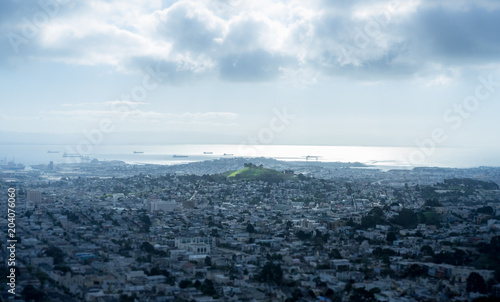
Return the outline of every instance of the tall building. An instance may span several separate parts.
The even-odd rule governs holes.
[[[184,249],[192,252],[198,254],[210,254],[214,243],[213,237],[179,237],[175,239],[175,247],[179,249]]]
[[[153,213],[156,211],[171,212],[176,210],[178,206],[176,202],[174,201],[167,201],[157,200],[153,201],[148,199],[147,204],[147,209],[149,213]]]
[[[194,209],[196,205],[195,201],[193,200],[184,200],[182,203],[183,208],[188,209]]]
[[[29,202],[37,203],[41,203],[42,197],[42,192],[38,191],[28,190],[26,200]]]

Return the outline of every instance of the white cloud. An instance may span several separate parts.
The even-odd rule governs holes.
[[[92,0],[64,3],[67,7],[40,29],[39,37],[28,45],[31,50],[26,52],[26,57],[46,61],[54,61],[80,65],[108,65],[122,72],[135,71],[142,68],[143,62],[161,62],[173,65],[172,72],[180,75],[171,77],[173,81],[184,81],[207,76],[220,77],[226,80],[249,81],[284,79],[301,76],[304,72],[318,76],[331,74],[353,76],[359,73],[373,73],[380,77],[380,69],[388,70],[385,74],[399,77],[404,74],[410,77],[421,71],[422,63],[438,51],[431,47],[423,48],[414,41],[423,38],[417,35],[427,19],[418,19],[423,10],[433,10],[437,13],[429,18],[439,18],[439,7],[453,13],[452,5],[457,1],[423,1],[419,0],[399,1],[372,0],[366,1],[333,2],[320,0],[302,1],[254,0],[206,0],[202,1],[180,0],[166,7],[162,6],[163,1],[149,1],[133,2]],[[481,45],[493,54],[496,46],[478,25]],[[498,1],[474,1],[476,7],[492,11],[500,8]],[[239,76],[232,78],[227,76],[228,59],[236,65],[246,64],[245,68],[237,70]],[[244,60],[255,55],[270,58],[253,66]],[[471,6],[470,2],[459,0],[460,12],[467,12]],[[258,64],[271,64],[269,72],[255,72],[266,69]],[[456,15],[461,18],[474,18],[474,15]],[[479,52],[473,59],[484,60]],[[431,42],[439,46],[439,39]]]
[[[176,122],[182,121],[185,122],[200,122],[217,121],[221,122],[234,120],[240,115],[230,112],[195,112],[173,113],[166,113],[154,111],[132,110],[127,110],[123,111],[117,110],[98,110],[82,109],[80,110],[54,110],[42,112],[40,116],[63,120],[71,120],[75,119],[80,120],[93,120],[106,118],[112,120],[121,121],[125,120],[133,122],[145,122],[152,119],[157,120]]]
[[[64,103],[60,105],[63,107],[107,107],[105,106],[111,107],[115,107],[121,105],[135,106],[140,105],[146,105],[150,103],[144,102],[124,101],[108,101],[106,102],[94,102],[74,103]]]

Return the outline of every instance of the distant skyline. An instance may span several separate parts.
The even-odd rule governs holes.
[[[0,2],[0,80],[2,84],[2,109],[0,113],[0,144],[19,143],[75,144],[94,135],[99,144],[214,143],[392,146],[417,146],[431,140],[438,146],[456,146],[500,149],[498,137],[500,102],[500,1],[412,1],[279,1],[213,0],[191,1],[54,1],[9,0]]]

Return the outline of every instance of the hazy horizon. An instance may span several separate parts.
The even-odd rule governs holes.
[[[380,142],[376,142],[365,144],[350,144],[348,140],[335,143],[322,143],[311,140],[307,143],[300,143],[279,139],[274,140],[269,144],[262,144],[258,142],[254,144],[245,139],[241,140],[241,136],[236,135],[232,136],[227,136],[222,139],[217,138],[217,134],[190,133],[187,137],[182,134],[177,133],[147,132],[115,132],[108,135],[99,145],[117,146],[122,145],[132,146],[179,145],[223,145],[274,146],[279,145],[284,146],[288,145],[293,146],[325,146],[340,147],[344,146],[361,147],[370,147],[419,148],[412,141],[407,144],[385,144]],[[80,141],[88,141],[83,134],[79,132],[62,134],[10,132],[0,133],[3,136],[0,145],[46,145],[77,146]],[[435,148],[487,148],[489,147],[456,145],[442,145]],[[195,139],[192,137],[197,135],[203,137],[200,139]],[[498,148],[491,148],[495,150]]]

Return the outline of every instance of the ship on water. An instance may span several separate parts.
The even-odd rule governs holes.
[[[173,155],[174,158],[186,158],[189,156],[187,155]]]
[[[135,151],[132,153],[137,154],[142,154],[145,152],[141,151]]]
[[[202,153],[208,155],[209,154],[213,154],[213,152],[204,152]]]
[[[60,153],[60,151],[50,150],[48,150],[47,153]]]

